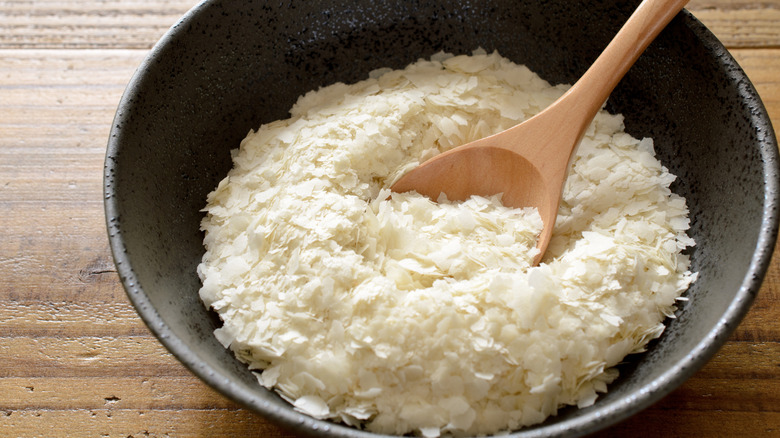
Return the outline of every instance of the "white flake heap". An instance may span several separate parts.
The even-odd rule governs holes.
[[[416,194],[390,194],[387,188],[403,173],[442,151],[508,128],[540,111],[563,93],[567,86],[551,86],[527,69],[497,55],[478,50],[471,56],[437,55],[397,71],[381,70],[355,85],[334,84],[301,97],[286,120],[272,122],[249,134],[233,154],[234,168],[209,197],[204,222],[206,252],[198,269],[203,285],[199,295],[225,322],[214,334],[258,375],[258,380],[309,415],[388,434],[414,433],[426,436],[491,434],[541,422],[564,405],[589,406],[617,375],[613,367],[628,354],[642,351],[647,342],[662,334],[664,317],[673,316],[674,303],[696,277],[688,271],[689,260],[679,252],[694,243],[686,234],[688,223],[686,201],[668,190],[674,178],[655,158],[651,139],[638,140],[623,132],[622,116],[600,112],[582,142],[569,175],[552,242],[541,266],[530,268],[541,223],[537,211],[504,208],[499,197],[435,203]]]

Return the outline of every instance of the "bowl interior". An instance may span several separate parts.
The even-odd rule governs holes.
[[[118,270],[130,298],[149,327],[184,364],[226,396],[302,431],[317,430],[340,436],[364,436],[362,432],[314,420],[292,411],[280,398],[260,387],[250,372],[211,335],[220,322],[198,299],[199,281],[195,270],[204,251],[199,227],[206,196],[231,168],[230,153],[251,128],[283,117],[300,94],[337,81],[354,82],[365,78],[370,70],[381,67],[398,68],[442,50],[460,55],[481,47],[526,65],[552,83],[572,83],[583,73],[623,23],[638,2],[594,0],[585,5],[564,0],[537,2],[406,1],[398,0],[295,2],[289,5],[259,1],[230,2],[214,0],[197,6],[161,40],[135,75],[119,107],[108,147],[105,178],[107,223]],[[690,253],[699,278],[667,331],[645,354],[629,357],[618,379],[595,405],[586,409],[565,409],[540,426],[524,429],[518,436],[585,434],[621,420],[670,392],[713,354],[747,310],[768,264],[777,231],[776,203],[777,171],[776,144],[768,118],[753,88],[729,54],[705,28],[686,12],[677,17],[639,60],[609,99],[608,110],[624,113],[627,131],[636,137],[653,136],[659,158],[678,178],[673,190],[687,198],[692,222],[691,234],[698,244]]]

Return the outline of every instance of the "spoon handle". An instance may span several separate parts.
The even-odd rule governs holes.
[[[588,111],[583,112],[589,114],[595,114],[601,107],[614,89],[630,68],[653,40],[683,8],[689,0],[644,0],[634,12],[602,53],[585,73],[570,90],[567,94],[577,94],[576,99],[583,105],[587,105]]]
[[[562,187],[569,164],[583,135],[599,110],[622,78],[651,42],[682,9],[689,0],[644,0],[634,12],[602,53],[580,79],[562,96],[538,115],[506,131],[508,140],[505,147],[525,157],[534,164],[545,177],[552,190]],[[538,141],[527,142],[530,131]]]

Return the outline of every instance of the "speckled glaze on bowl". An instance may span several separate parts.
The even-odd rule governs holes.
[[[231,167],[230,152],[253,127],[284,117],[299,94],[338,81],[352,82],[365,78],[370,70],[380,67],[399,68],[441,50],[461,54],[482,46],[524,64],[552,83],[576,81],[603,48],[639,2],[595,0],[583,4],[564,0],[538,2],[494,1],[395,0],[283,2],[213,0],[195,7],[163,37],[133,77],[119,106],[108,145],[105,172],[106,217],[111,246],[121,281],[139,314],[164,345],[199,377],[229,398],[299,432],[336,437],[367,437],[376,435],[304,416],[266,389],[211,334],[220,321],[199,302],[196,269],[203,252],[200,225],[205,198]],[[653,136],[660,160],[678,177],[674,190],[688,199],[692,221],[691,234],[699,244],[691,252],[693,269],[700,273],[677,317],[646,353],[629,357],[609,392],[587,409],[566,408],[540,425],[515,432],[515,437],[576,436],[591,433],[620,421],[662,398],[700,368],[718,349],[746,313],[760,287],[778,232],[778,161],[776,140],[765,109],[751,84],[733,58],[705,27],[685,11],[670,24],[618,86],[608,103],[608,110],[625,114],[627,131],[638,137]]]

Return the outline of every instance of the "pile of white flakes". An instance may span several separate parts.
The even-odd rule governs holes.
[[[403,173],[444,150],[503,130],[541,111],[563,93],[567,86],[552,86],[524,67],[480,50],[469,56],[437,55],[397,71],[377,70],[366,80],[353,85],[335,84],[302,96],[291,111],[291,118],[267,124],[249,135],[233,153],[234,168],[209,197],[203,224],[206,252],[198,271],[203,283],[200,295],[205,304],[218,312],[225,324],[214,334],[257,374],[260,384],[273,389],[303,413],[386,434],[418,434],[426,437],[491,434],[541,422],[564,405],[589,406],[617,375],[612,367],[660,335],[677,301],[695,277],[682,250],[695,243],[685,235],[689,225],[685,200],[668,190],[675,177],[655,159],[652,139],[638,140],[623,132],[622,116],[601,112],[590,127],[573,161],[549,250],[539,267],[530,267],[541,222],[536,211],[504,208],[499,197],[436,203],[415,194],[390,194],[388,187]]]

